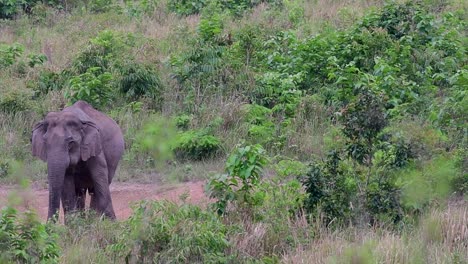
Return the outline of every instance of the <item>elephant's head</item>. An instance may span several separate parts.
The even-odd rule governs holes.
[[[67,168],[76,164],[81,161],[85,161],[101,152],[101,139],[99,130],[95,123],[82,111],[76,109],[72,111],[51,112],[41,121],[34,126],[32,137],[32,154],[47,162],[48,166],[49,194],[49,219],[53,216],[59,208],[64,179]]]

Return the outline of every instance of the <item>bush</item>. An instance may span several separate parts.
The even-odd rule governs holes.
[[[0,99],[0,112],[9,113],[17,113],[23,111],[24,111],[30,108],[30,103],[28,99],[28,94],[14,90],[11,90],[10,92],[4,93]]]
[[[259,184],[262,171],[268,160],[265,154],[265,150],[259,145],[248,146],[241,147],[239,144],[226,161],[226,174],[218,175],[208,183],[207,191],[210,197],[219,200],[214,205],[215,210],[220,214],[226,213],[228,204],[232,202],[240,206],[249,208],[262,202],[262,193],[254,193]]]
[[[317,214],[322,213],[326,222],[329,223],[336,220],[340,222],[348,220],[352,220],[352,214],[351,201],[355,200],[357,184],[353,175],[348,173],[347,169],[343,166],[339,153],[335,152],[331,152],[323,162],[317,162],[312,164],[306,175],[302,180],[308,197],[305,201],[304,207],[311,213]]]
[[[126,44],[125,46],[124,37],[120,34],[110,30],[105,30],[100,32],[96,37],[91,39],[88,44],[78,55],[74,60],[72,70],[80,74],[87,72],[89,68],[99,67],[102,72],[111,71],[111,67],[115,62],[116,60],[121,59],[125,52]]]
[[[110,105],[113,97],[114,96],[110,85],[113,78],[111,74],[107,72],[101,73],[101,68],[98,67],[88,68],[87,72],[79,75],[70,79],[70,86],[66,91],[64,95],[67,100],[72,104],[79,100],[83,100],[87,102],[97,109],[101,109],[105,106]]]
[[[169,10],[176,13],[180,15],[189,15],[199,13],[206,4],[208,0],[170,0],[168,4]]]
[[[19,218],[16,210],[10,207],[5,207],[0,212],[0,262],[31,263],[58,263],[60,253],[60,249],[57,243],[57,235],[52,232],[51,227],[40,223],[36,216],[32,212],[27,212],[24,218]]]
[[[113,0],[90,0],[88,3],[88,7],[91,12],[96,13],[101,13],[106,12],[112,9],[114,5],[114,4]]]
[[[120,77],[117,82],[121,93],[131,100],[136,100],[142,97],[149,97],[157,103],[161,103],[162,84],[158,74],[154,68],[148,65],[137,64],[133,62],[123,63],[123,66],[118,69],[120,73]]]
[[[24,52],[24,46],[20,44],[16,43],[12,45],[10,45],[0,44],[0,69],[13,65],[17,60],[17,58],[21,56]],[[0,9],[1,11],[1,6]]]
[[[177,128],[182,130],[186,130],[189,128],[191,120],[192,120],[192,116],[186,115],[187,114],[184,114],[177,116],[174,118]]]
[[[177,141],[175,144],[174,150],[175,154],[178,159],[187,160],[185,159],[194,160],[201,160],[215,156],[221,149],[221,141],[215,136],[207,134],[203,131],[190,130],[179,133]]]
[[[0,158],[0,178],[6,178],[11,172],[11,165],[8,159],[7,161],[6,159]]]
[[[66,72],[58,73],[48,70],[44,70],[39,73],[38,80],[30,84],[30,85],[37,95],[46,95],[51,91],[55,91],[62,90],[66,85],[69,80]]]
[[[117,242],[108,248],[117,256],[124,257],[127,262],[147,263],[151,262],[162,263],[192,263],[196,262],[209,263],[225,263],[228,259],[224,251],[230,246],[226,236],[228,229],[215,214],[193,205],[184,204],[180,206],[174,203],[166,201],[154,201],[150,202],[141,202],[135,206],[133,214],[126,222]]]

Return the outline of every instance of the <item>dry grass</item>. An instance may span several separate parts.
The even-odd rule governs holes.
[[[292,252],[283,257],[283,263],[409,263],[467,263],[468,255],[468,201],[464,200],[457,203],[451,203],[445,210],[433,209],[422,222],[418,228],[412,231],[395,232],[389,230],[368,228],[364,230],[351,228],[335,232],[323,229],[319,232],[319,237],[309,244],[297,248]]]

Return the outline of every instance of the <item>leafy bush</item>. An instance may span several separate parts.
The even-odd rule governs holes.
[[[40,223],[36,216],[32,212],[27,212],[24,218],[19,218],[16,209],[9,207],[4,207],[0,212],[0,262],[31,263],[58,263],[60,253],[60,249],[57,243],[57,235],[52,232],[51,227]]]
[[[126,144],[131,147],[131,148],[127,155],[138,155],[146,161],[148,160],[148,154],[150,154],[156,163],[156,165],[164,164],[168,160],[172,159],[173,155],[173,149],[177,142],[176,126],[173,121],[164,117],[156,115],[152,115],[150,121],[144,125],[142,129],[138,132],[134,141],[126,140]]]
[[[113,0],[90,0],[88,3],[88,7],[91,12],[96,13],[101,13],[106,12],[112,9],[114,4]]]
[[[206,134],[204,131],[189,130],[180,133],[174,147],[174,151],[177,158],[184,160],[186,159],[195,160],[201,160],[212,157],[220,151],[221,147],[221,143],[219,139],[215,136]]]
[[[125,3],[125,10],[127,14],[133,17],[140,17],[143,15],[147,15],[151,16],[157,9],[159,5],[160,1],[158,0],[143,0],[139,1],[124,1]]]
[[[265,154],[265,150],[259,145],[237,146],[226,162],[226,174],[217,175],[214,179],[210,180],[207,189],[209,196],[218,200],[214,205],[215,210],[220,214],[224,214],[227,209],[228,203],[233,202],[241,206],[247,205],[247,208],[262,202],[262,194],[254,192],[259,184],[262,171],[267,162],[267,158]]]
[[[225,263],[229,257],[225,256],[225,251],[228,247],[227,234],[228,229],[214,213],[204,210],[197,206],[186,204],[180,206],[174,203],[166,201],[154,201],[150,202],[141,202],[135,206],[133,214],[125,223],[124,228],[118,237],[118,241],[108,247],[116,255],[125,258],[126,262],[137,262],[146,263],[150,262],[165,263],[169,262],[186,263],[200,262],[207,263]]]
[[[168,4],[169,10],[176,13],[180,15],[189,15],[197,13],[199,13],[206,4],[208,2],[205,0],[170,0]]]
[[[185,114],[181,114],[183,115],[179,115],[174,118],[175,120],[176,125],[178,129],[186,130],[189,128],[191,120],[192,120],[192,116],[187,115]]]
[[[102,72],[111,71],[111,67],[115,62],[118,59],[122,58],[122,54],[124,54],[126,46],[125,44],[124,37],[120,34],[110,30],[105,30],[100,32],[96,37],[91,39],[88,44],[78,55],[73,62],[73,70],[80,74],[85,73],[90,68],[99,67]]]
[[[17,60],[17,58],[21,56],[24,52],[24,48],[21,44],[15,43],[17,44],[10,45],[0,44],[0,69],[14,64]]]
[[[464,195],[468,193],[468,151],[466,145],[465,148],[463,148],[459,149],[456,153],[455,167],[457,168],[455,175],[451,181],[451,188],[457,192],[461,195]]]
[[[213,2],[219,3],[223,11],[224,10],[228,10],[235,14],[240,15],[245,10],[254,7],[262,2],[266,2],[270,3],[274,5],[281,5],[283,1],[279,0],[268,0],[264,1],[260,0],[234,0],[224,1],[194,0],[171,0],[169,3],[169,9],[174,12],[180,15],[190,15],[200,13],[204,7],[208,5]]]
[[[68,79],[67,72],[57,73],[52,71],[46,70],[42,70],[39,74],[38,78],[36,82],[32,82],[30,85],[37,95],[46,95],[51,91],[55,91],[62,90],[66,85],[69,80]]]
[[[79,100],[84,100],[92,105],[97,108],[101,108],[105,106],[109,105],[113,97],[111,86],[112,75],[107,72],[100,73],[102,72],[101,68],[97,67],[90,68],[84,73],[70,79],[70,86],[66,91],[64,95],[67,100],[71,103],[74,103]]]
[[[1,158],[0,159],[0,178],[6,178],[11,172],[11,166],[8,160]]]
[[[22,10],[28,12],[32,9],[31,8],[35,3],[41,1],[39,0],[1,0],[0,3],[0,19],[10,19],[14,18],[15,15]]]
[[[327,222],[334,220],[351,220],[352,213],[350,205],[356,195],[357,184],[353,174],[349,174],[348,170],[341,164],[341,158],[337,152],[331,152],[324,161],[312,164],[303,181],[304,186],[308,197],[305,201],[305,208],[310,212],[323,214]]]
[[[118,86],[120,90],[124,95],[132,100],[135,100],[141,97],[148,97],[154,100],[155,102],[160,103],[161,101],[162,84],[158,74],[154,68],[148,65],[137,64],[130,62],[125,64],[119,68],[120,76],[118,80]]]
[[[30,108],[30,103],[28,99],[29,94],[15,90],[11,90],[10,92],[4,93],[0,99],[0,112],[9,113],[17,113],[23,111],[24,111]]]

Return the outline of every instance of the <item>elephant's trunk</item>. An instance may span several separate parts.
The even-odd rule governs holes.
[[[67,152],[63,151],[56,151],[54,152],[48,152],[47,163],[48,165],[49,197],[48,220],[51,220],[57,213],[60,207],[60,203],[64,182],[65,175],[67,168],[69,165],[69,157]]]

